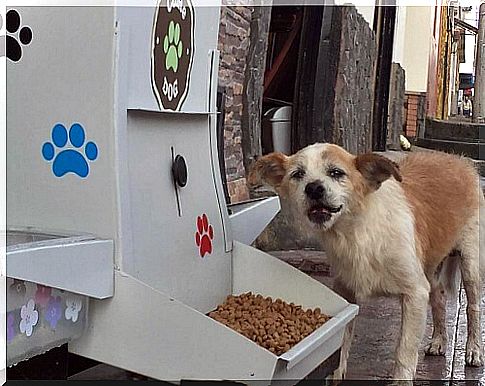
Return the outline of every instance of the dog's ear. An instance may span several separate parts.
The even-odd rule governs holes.
[[[402,177],[399,170],[399,167],[396,163],[385,157],[377,154],[370,153],[357,156],[355,159],[355,165],[357,169],[363,176],[372,190],[377,190],[383,182],[392,176],[398,181],[402,182]]]
[[[250,169],[247,181],[248,181],[249,186],[253,188],[266,185],[276,190],[280,185],[282,180],[286,174],[288,157],[282,153],[278,152],[274,152],[257,159]]]

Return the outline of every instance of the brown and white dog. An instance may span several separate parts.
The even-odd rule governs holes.
[[[279,153],[269,154],[257,160],[247,178],[251,186],[269,185],[283,198],[288,201],[306,228],[322,242],[336,274],[336,291],[353,303],[373,295],[400,295],[402,310],[402,329],[395,360],[394,379],[410,380],[414,378],[418,355],[418,348],[424,334],[428,302],[431,303],[434,327],[432,339],[426,350],[429,355],[443,355],[446,349],[447,337],[445,319],[446,291],[460,271],[467,297],[468,336],[466,347],[466,364],[473,366],[483,366],[483,354],[481,350],[480,313],[480,263],[485,266],[485,233],[479,234],[485,230],[485,202],[476,170],[466,159],[443,153],[411,153],[398,164],[378,154],[353,155],[333,144],[313,144],[290,156]],[[345,376],[347,358],[353,332],[351,327],[346,331],[342,348],[340,366],[335,375],[337,379]]]

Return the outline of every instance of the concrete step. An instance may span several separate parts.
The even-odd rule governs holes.
[[[426,119],[426,128],[424,134],[425,138],[435,139],[454,140],[465,142],[485,142],[485,125],[476,123],[467,122],[453,121],[430,119]]]
[[[430,149],[444,151],[450,153],[458,154],[462,155],[478,160],[485,160],[485,143],[469,142],[463,142],[450,140],[430,138],[419,138],[416,144],[421,147],[424,147]]]
[[[452,141],[458,142],[475,143],[485,143],[485,139],[479,138],[471,138],[452,136],[447,136],[441,135],[437,137],[431,137],[425,136],[426,139],[434,139]]]
[[[409,152],[399,151],[387,151],[383,152],[375,152],[390,159],[396,162],[399,162],[409,154]],[[478,160],[470,158],[470,159],[475,165],[479,173],[482,177],[481,184],[485,192],[485,160]],[[434,150],[417,146],[413,146],[410,152],[433,152],[437,150]]]

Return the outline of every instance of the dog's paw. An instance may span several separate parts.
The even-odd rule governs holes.
[[[392,380],[392,381],[399,382],[403,382],[398,384],[406,385],[409,383],[405,383],[411,381],[410,385],[412,385],[412,382],[414,378],[415,371],[415,367],[407,367],[396,365],[396,366],[393,373]]]
[[[412,380],[392,380],[384,383],[387,386],[413,386],[413,384],[414,384]]]
[[[339,385],[345,378],[346,376],[346,368],[339,367],[338,369],[333,372],[332,378],[332,382],[331,382],[333,386]]]
[[[466,365],[476,367],[480,367],[484,365],[484,361],[483,354],[479,345],[475,343],[472,343],[468,344],[467,342],[466,352],[465,357]]]
[[[425,353],[426,355],[435,356],[440,356],[445,355],[447,346],[447,344],[446,340],[440,337],[438,338],[434,338],[425,348]]]
[[[329,383],[332,386],[338,386],[343,384],[341,383],[345,382],[341,379],[336,379],[332,378]]]

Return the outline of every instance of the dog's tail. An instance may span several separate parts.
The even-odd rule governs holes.
[[[457,293],[461,282],[460,259],[460,255],[459,252],[452,252],[443,262],[439,275],[439,282],[443,285],[444,289],[454,297]],[[479,263],[480,281],[485,283],[485,195],[480,188],[479,205]]]
[[[458,292],[461,281],[460,260],[459,262],[460,257],[459,253],[452,253],[443,261],[441,270],[439,274],[439,282],[448,293],[454,298],[456,297]]]

